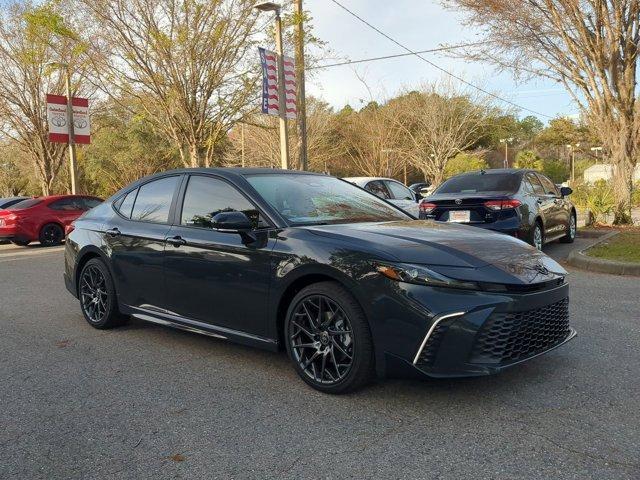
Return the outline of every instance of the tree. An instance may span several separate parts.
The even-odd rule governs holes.
[[[515,168],[534,169],[539,171],[543,171],[543,162],[541,158],[533,151],[529,150],[524,150],[517,153],[516,157]]]
[[[151,123],[146,120],[143,113],[133,114],[129,111],[136,105],[133,99],[120,99],[120,102],[108,101],[101,105],[92,120],[92,144],[86,148],[80,158],[83,174],[82,180],[91,186],[91,190],[94,194],[106,197],[141,177],[165,170],[178,167],[181,163],[177,150],[171,142],[153,130]],[[120,103],[129,104],[128,108],[120,107]]]
[[[96,80],[104,91],[116,100],[122,98],[133,98],[144,110],[146,119],[175,144],[184,165],[192,167],[213,165],[220,143],[226,141],[226,133],[254,100],[259,70],[251,60],[255,58],[256,15],[253,9],[254,1],[248,0],[79,0],[95,21],[94,30],[100,34],[92,44],[92,59],[98,74]]]
[[[280,167],[279,133],[277,125],[277,118],[259,114],[249,115],[235,126],[230,133],[229,138],[231,144],[224,161],[225,165],[234,166],[242,166],[244,156],[244,162],[245,166]],[[335,159],[344,156],[343,145],[338,137],[338,122],[330,106],[326,103],[311,97],[307,97],[307,138],[309,169],[316,171],[327,171]],[[291,154],[291,164],[299,164],[299,150],[293,150]],[[290,139],[293,143],[297,140],[298,133],[290,123]]]
[[[21,4],[14,4],[0,14],[0,89],[0,131],[17,145],[33,165],[41,193],[45,195],[52,193],[52,187],[64,161],[65,145],[49,143],[46,116],[45,94],[64,92],[64,79],[59,71],[52,72],[46,65],[53,60],[67,63],[77,73],[76,79],[83,77],[82,66],[76,61],[79,53],[77,37],[64,23],[54,4],[46,3],[38,7]]]
[[[638,112],[636,87],[640,34],[640,0],[529,0],[523,3],[510,0],[443,0],[445,4],[466,10],[469,14],[468,23],[483,29],[488,42],[467,53],[470,58],[495,63],[499,68],[512,70],[519,75],[543,76],[563,84],[599,134],[610,153],[613,165],[616,198],[615,223],[626,223],[630,221],[630,200],[633,172],[640,149],[640,116]]]
[[[425,179],[436,185],[442,182],[447,164],[452,158],[476,144],[486,122],[488,109],[485,99],[460,92],[451,83],[425,87],[421,92],[412,92],[389,103],[402,112],[397,116],[396,129],[402,133],[407,161],[423,173]]]
[[[465,152],[457,155],[447,163],[444,177],[448,178],[455,175],[471,171],[476,171],[489,168],[485,159],[477,153],[469,153]]]

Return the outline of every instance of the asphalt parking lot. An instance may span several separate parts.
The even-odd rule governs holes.
[[[283,354],[265,352],[133,320],[127,327],[110,331],[95,331],[83,319],[76,301],[66,292],[62,280],[62,249],[0,247],[0,433],[1,479],[232,478],[303,478],[640,479],[640,280],[571,270],[571,314],[579,336],[563,348],[494,377],[471,379],[414,381],[386,380],[350,396],[327,396],[313,390],[300,381]],[[569,245],[550,245],[547,252],[561,261],[569,252]]]

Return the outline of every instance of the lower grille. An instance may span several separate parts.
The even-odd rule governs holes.
[[[471,356],[471,363],[511,363],[540,353],[562,342],[570,333],[569,321],[568,298],[556,303],[540,308],[523,312],[496,313],[489,317],[482,327],[476,338]]]
[[[446,325],[438,324],[427,341],[416,363],[422,365],[432,365],[434,361],[442,340],[446,333],[449,327]]]

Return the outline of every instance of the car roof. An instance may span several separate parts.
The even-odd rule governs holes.
[[[467,176],[483,174],[491,175],[492,174],[520,174],[528,172],[532,172],[535,170],[529,169],[505,168],[497,168],[499,169],[494,169],[478,170],[466,172],[461,173],[454,176]]]
[[[345,177],[342,179],[351,182],[361,182],[376,181],[380,180],[387,181],[391,181],[399,183],[401,183],[396,180],[391,178],[383,177]]]

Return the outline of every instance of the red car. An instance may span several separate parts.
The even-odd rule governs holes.
[[[0,211],[0,239],[6,239],[17,245],[25,246],[34,241],[38,241],[44,246],[51,246],[60,244],[65,237],[65,232],[68,226],[81,215],[88,210],[100,204],[102,200],[93,196],[71,195],[59,195],[55,196],[38,197],[25,200]]]

